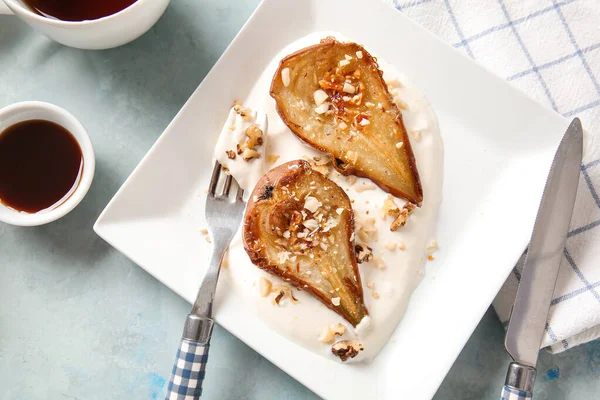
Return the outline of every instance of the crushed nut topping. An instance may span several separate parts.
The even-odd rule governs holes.
[[[259,282],[259,286],[260,294],[262,297],[266,297],[271,293],[272,287],[272,282],[268,279],[261,277]]]
[[[346,93],[352,94],[356,93],[356,89],[354,86],[347,82],[344,82],[344,84],[342,88],[342,91]]]
[[[205,236],[205,238],[206,242],[211,243],[212,243],[212,241],[210,237],[211,236],[206,235],[208,236]]]
[[[362,263],[370,261],[372,259],[373,255],[372,249],[368,246],[359,244],[355,244],[355,251],[357,263],[361,264]]]
[[[334,341],[336,336],[342,336],[346,332],[346,328],[340,323],[336,323],[338,324],[333,324],[324,328],[318,340],[323,343],[330,344]]]
[[[206,228],[202,228],[198,231],[200,231],[200,233],[204,234],[208,234],[208,230]]]
[[[233,108],[235,112],[241,116],[243,120],[248,121],[252,119],[253,118],[252,111],[250,108],[244,106],[240,103],[238,104],[234,104]]]
[[[407,202],[404,206],[400,211],[400,213],[397,218],[393,221],[390,227],[390,231],[395,231],[406,224],[408,217],[414,210],[416,206],[413,203]]]
[[[305,199],[304,208],[308,210],[312,213],[315,213],[322,205],[322,203],[316,198],[312,196],[306,196]]]
[[[270,164],[274,164],[280,157],[280,155],[274,154],[269,154],[267,157],[267,162]]]
[[[284,299],[289,298],[294,305],[299,300],[294,297],[292,290],[289,286],[285,285],[275,286],[271,289],[271,293],[276,293],[272,300],[273,304],[279,305]]]
[[[282,81],[285,87],[287,87],[289,86],[291,81],[290,78],[290,72],[289,68],[285,68],[281,71],[281,75]]]
[[[376,291],[372,291],[371,294],[374,299],[378,299],[380,298],[380,294]]]
[[[398,249],[402,250],[402,251],[406,249],[404,242],[399,242],[398,245]]]
[[[247,148],[243,151],[242,156],[245,161],[248,161],[254,158],[260,158],[260,155],[256,150]]]
[[[314,109],[315,113],[319,114],[320,115],[325,113],[329,110],[330,104],[329,102],[325,102]]]
[[[341,359],[342,362],[344,362],[351,358],[356,357],[359,353],[359,352],[365,350],[361,342],[357,340],[343,340],[336,343],[332,346],[332,353]]]
[[[235,159],[236,157],[236,152],[232,150],[227,150],[226,153],[229,159]]]
[[[367,288],[372,289],[374,289],[375,285],[371,280],[367,280],[366,283]]]
[[[318,172],[327,177],[329,173],[329,165],[331,161],[330,157],[326,155],[323,156],[311,158],[307,156],[303,156],[303,159],[307,161],[311,165],[312,169]]]
[[[319,106],[323,104],[329,97],[327,93],[321,89],[319,89],[314,92],[313,96],[316,106]]]
[[[263,131],[259,127],[255,125],[250,125],[245,131],[245,133],[248,138],[246,142],[246,147],[250,149],[254,149],[258,145],[263,145]]]
[[[400,213],[400,209],[396,204],[393,197],[394,196],[388,195],[384,201],[383,205],[381,210],[383,214],[383,218],[388,215],[393,217],[396,218]]]
[[[428,258],[429,261],[433,261],[435,259],[433,255],[429,255]]]

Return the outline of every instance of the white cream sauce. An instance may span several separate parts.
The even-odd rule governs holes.
[[[396,102],[407,107],[402,113],[414,153],[423,188],[424,198],[422,206],[413,212],[406,225],[395,232],[388,230],[393,218],[382,219],[380,210],[388,194],[377,187],[371,190],[360,191],[360,186],[375,186],[367,179],[359,177],[354,185],[350,185],[345,178],[336,174],[330,174],[330,178],[346,191],[350,198],[357,218],[357,230],[364,218],[374,218],[379,238],[368,243],[374,254],[383,260],[386,268],[380,269],[373,260],[359,266],[364,292],[364,299],[370,314],[370,320],[365,320],[355,329],[341,317],[306,292],[294,290],[294,295],[299,301],[295,304],[288,300],[282,301],[279,306],[273,304],[270,297],[261,297],[259,289],[259,281],[262,276],[278,285],[283,283],[280,279],[262,271],[252,264],[243,248],[240,231],[231,245],[228,255],[228,267],[221,272],[235,292],[247,302],[254,305],[257,315],[283,336],[306,348],[330,358],[339,359],[331,353],[331,344],[324,344],[318,340],[323,330],[332,324],[341,323],[346,327],[346,334],[335,339],[359,339],[365,349],[352,361],[371,360],[383,347],[403,316],[412,293],[424,274],[424,265],[431,250],[437,213],[441,199],[443,148],[436,117],[427,100],[395,67],[378,58],[379,67],[384,71],[384,77]],[[268,116],[265,142],[259,149],[261,158],[247,162],[238,157],[234,160],[229,160],[224,152],[235,147],[248,123],[232,113],[224,128],[215,151],[215,158],[228,166],[232,174],[249,194],[261,176],[270,169],[287,161],[322,155],[318,151],[302,143],[286,126],[276,112],[275,101],[268,95],[271,81],[281,59],[292,52],[316,43],[325,36],[334,36],[340,40],[347,40],[336,33],[322,32],[306,36],[285,47],[269,64],[243,104],[259,112],[258,125],[266,129],[261,112]],[[405,250],[385,248],[388,243],[404,244]],[[269,154],[280,155],[274,165],[267,162]],[[394,199],[400,208],[406,203],[404,199]],[[372,288],[367,288],[367,282],[372,283]]]

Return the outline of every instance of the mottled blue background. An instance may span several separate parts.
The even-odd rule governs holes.
[[[154,399],[163,398],[184,320],[190,306],[96,236],[91,227],[102,209],[172,119],[258,4],[258,0],[175,0],[154,28],[138,40],[118,49],[94,52],[71,49],[51,42],[12,17],[0,16],[0,107],[26,99],[52,102],[74,113],[87,128],[96,148],[97,170],[91,190],[79,207],[59,222],[36,228],[18,228],[0,224],[0,399]],[[218,326],[214,332],[205,388],[205,399],[315,399],[315,395]],[[488,311],[434,399],[498,399],[508,359],[503,350],[503,329],[492,311]],[[542,353],[536,390],[539,399],[591,399],[600,397],[600,342],[596,341],[555,356]],[[427,354],[433,364],[437,355]]]

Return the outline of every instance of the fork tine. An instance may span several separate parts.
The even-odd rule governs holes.
[[[238,201],[243,201],[243,197],[244,191],[241,187],[238,187],[237,196],[236,196]]]
[[[215,195],[216,189],[218,183],[221,170],[221,166],[218,160],[215,164],[212,175],[209,187],[209,193],[213,196]]]
[[[224,186],[223,195],[228,198],[231,187],[232,180],[232,178],[233,180],[232,175],[228,174]]]

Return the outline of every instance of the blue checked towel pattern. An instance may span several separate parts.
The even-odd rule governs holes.
[[[542,345],[555,353],[600,337],[600,230],[600,42],[600,1],[594,0],[385,0],[397,9],[450,43],[457,49],[485,66],[530,96],[568,118],[578,116],[582,121],[585,131],[584,158],[574,213]],[[516,294],[522,265],[521,259],[494,301],[494,308],[505,326]]]
[[[530,400],[533,398],[532,397],[531,393],[524,392],[519,390],[504,386],[501,398],[501,400]]]
[[[167,394],[164,400],[194,400],[200,398],[202,391],[202,383],[204,378],[208,355],[209,345],[204,345],[183,339],[178,350],[175,363],[173,367],[172,376],[168,386]]]

